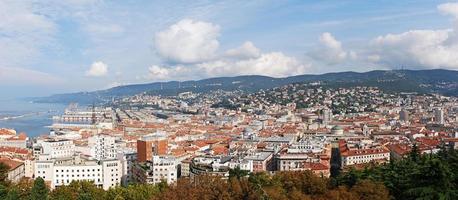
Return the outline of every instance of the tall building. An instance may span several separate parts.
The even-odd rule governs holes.
[[[443,112],[442,108],[435,108],[434,113],[434,121],[439,124],[443,124],[445,123],[444,114],[444,110]]]
[[[332,110],[328,109],[324,109],[323,112],[323,124],[329,124],[327,123],[332,122]]]
[[[117,152],[119,149],[116,143],[116,138],[111,136],[105,135],[97,135],[90,137],[88,140],[88,145],[90,148],[90,152],[91,156],[98,160],[111,159],[115,159],[117,156]]]
[[[126,186],[133,181],[132,170],[133,167],[135,162],[137,161],[137,153],[130,150],[123,150],[123,152],[119,152],[118,155],[117,159],[120,160],[121,163],[123,168],[122,168],[124,176],[122,178],[122,185],[125,186]]]
[[[408,122],[409,120],[409,112],[403,108],[403,110],[402,108],[399,114],[400,115],[399,117],[400,121]]]
[[[151,160],[153,156],[158,155],[167,155],[168,151],[168,142],[167,137],[163,134],[159,133],[155,133],[153,134],[144,136],[144,137],[137,141],[137,157],[139,162],[146,162],[147,160]]]

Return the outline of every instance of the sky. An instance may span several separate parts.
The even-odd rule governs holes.
[[[246,75],[261,75],[280,77],[302,74],[314,74],[345,71],[356,71],[360,72],[379,69],[431,69],[438,68],[458,70],[458,2],[434,0],[328,0],[314,1],[310,0],[286,1],[269,0],[214,1],[94,0],[0,0],[0,98],[42,96],[59,93],[99,90],[121,85],[173,80],[193,80],[211,77]]]

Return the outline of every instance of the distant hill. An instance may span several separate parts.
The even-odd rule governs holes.
[[[179,93],[188,91],[197,92],[204,92],[221,89],[222,90],[243,90],[249,92],[257,91],[260,89],[268,89],[292,83],[311,82],[320,82],[330,87],[374,86],[378,87],[388,92],[399,92],[438,93],[450,96],[458,96],[458,71],[437,69],[431,70],[378,70],[361,73],[355,72],[345,72],[329,73],[317,75],[301,75],[282,78],[276,78],[265,76],[252,75],[248,76],[222,77],[179,82],[175,81],[128,85],[115,87],[109,89],[90,92],[85,92],[62,94],[58,94],[47,97],[36,98],[32,99],[37,102],[58,103],[67,103],[71,102],[88,103],[105,101],[120,97],[144,93],[159,95],[175,95]]]

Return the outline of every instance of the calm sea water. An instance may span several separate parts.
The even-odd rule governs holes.
[[[29,137],[33,137],[44,134],[49,134],[49,129],[45,127],[53,124],[52,116],[62,114],[64,110],[67,105],[59,104],[52,104],[34,103],[22,100],[0,100],[0,128],[10,128],[14,129],[18,132],[25,132]]]

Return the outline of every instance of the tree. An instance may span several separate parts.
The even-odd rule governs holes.
[[[8,188],[5,186],[0,184],[0,199],[5,199],[8,194]]]
[[[32,179],[28,179],[24,178],[25,179],[22,179],[17,183],[13,186],[17,189],[20,199],[30,199],[31,191],[33,187],[34,182]]]
[[[361,180],[363,181],[359,181],[356,185],[352,187],[350,191],[360,198],[357,199],[364,200],[386,200],[390,199],[389,191],[386,188],[383,184],[377,183],[367,180]]]
[[[241,170],[240,167],[237,166],[236,168],[232,169],[229,170],[229,178],[233,178],[234,177],[238,179],[243,178],[241,177],[245,177],[249,174],[248,171],[244,170]]]
[[[50,195],[50,199],[55,200],[75,200],[77,196],[77,193],[74,191],[73,191],[71,187],[67,186],[60,186],[52,191]]]
[[[18,200],[19,198],[19,194],[16,188],[12,188],[8,193],[8,194],[5,199],[6,200]]]
[[[6,186],[10,183],[9,182],[7,179],[9,170],[9,166],[5,164],[0,162],[0,184]]]
[[[48,198],[48,193],[49,191],[44,181],[41,177],[39,177],[35,179],[34,184],[32,188],[30,200],[44,200]]]
[[[411,150],[409,154],[409,158],[414,162],[416,163],[418,162],[421,155],[417,145],[418,144],[414,143]]]

